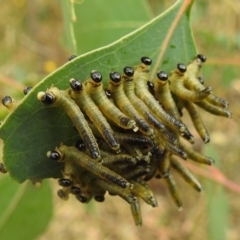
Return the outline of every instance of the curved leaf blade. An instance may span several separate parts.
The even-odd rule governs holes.
[[[49,204],[49,200],[52,204],[52,191],[49,182],[45,181],[41,188],[37,190],[30,182],[23,184],[19,189],[19,185],[7,176],[0,179],[0,185],[1,191],[0,220],[0,239],[11,239],[28,240],[34,239],[41,233],[45,230],[50,221],[52,215],[53,205]]]
[[[49,161],[46,156],[46,152],[56,147],[62,142],[69,145],[73,144],[79,137],[69,119],[60,109],[44,106],[37,100],[36,96],[39,91],[44,91],[52,84],[61,89],[68,88],[70,78],[75,77],[79,78],[83,80],[87,79],[91,70],[96,69],[102,73],[105,83],[108,81],[108,73],[111,71],[120,71],[127,65],[133,66],[139,63],[139,59],[143,56],[148,56],[153,59],[152,78],[160,68],[166,71],[173,69],[179,61],[187,63],[196,55],[196,51],[189,23],[189,15],[192,3],[192,0],[178,0],[172,7],[162,14],[134,32],[112,44],[80,56],[72,61],[67,63],[56,71],[48,76],[35,87],[23,100],[16,110],[6,118],[0,129],[0,136],[4,141],[4,161],[8,170],[13,178],[20,182],[30,179],[37,179],[61,176],[61,165]]]

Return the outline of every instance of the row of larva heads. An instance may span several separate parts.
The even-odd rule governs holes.
[[[83,82],[75,78],[69,80],[69,89],[61,90],[56,87],[52,86],[44,92],[39,92],[37,98],[44,104],[59,107],[69,116],[81,139],[75,146],[68,146],[62,145],[46,154],[49,158],[58,162],[64,162],[63,178],[59,180],[59,185],[63,187],[57,193],[63,199],[68,199],[69,194],[73,194],[81,202],[89,202],[93,197],[96,201],[103,202],[106,191],[111,195],[118,195],[129,203],[134,220],[137,225],[141,225],[142,221],[139,200],[141,198],[153,207],[157,207],[157,200],[146,182],[155,177],[164,179],[174,201],[178,207],[182,208],[182,201],[172,174],[172,168],[176,171],[193,187],[198,191],[202,190],[201,185],[189,171],[174,156],[204,164],[212,165],[214,160],[195,151],[185,145],[183,139],[193,143],[195,139],[181,119],[183,107],[187,110],[199,135],[205,143],[210,141],[209,135],[197,110],[198,106],[213,114],[227,117],[231,117],[226,101],[214,95],[211,87],[205,87],[200,74],[201,65],[206,61],[206,57],[200,54],[188,65],[178,64],[176,69],[171,72],[169,77],[166,72],[160,71],[152,82],[149,78],[149,72],[152,61],[149,57],[142,57],[139,65],[134,68],[128,66],[123,69],[123,73],[110,72],[107,90],[103,86],[101,73],[97,71],[91,71],[89,79]],[[10,101],[4,105],[8,107]]]

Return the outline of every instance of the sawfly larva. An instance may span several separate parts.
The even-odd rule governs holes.
[[[86,120],[83,114],[79,108],[76,104],[73,99],[72,100],[66,91],[62,91],[57,88],[52,86],[52,87],[45,92],[39,92],[37,96],[38,100],[42,102],[47,105],[52,105],[57,106],[61,108],[65,111],[72,121],[74,125],[78,131],[86,146],[89,151],[90,154],[93,159],[99,159],[100,157],[100,151],[98,147],[98,145],[95,138],[92,133],[91,129],[90,129]]]
[[[102,80],[102,75],[97,71],[92,71],[91,74],[91,78],[87,80],[86,86],[88,94],[90,95],[92,99],[105,116],[106,116],[119,126],[125,129],[132,129],[136,132],[138,130],[135,124],[135,121],[131,119],[121,112],[114,104],[114,103],[109,100],[106,95],[103,89]]]
[[[109,146],[117,152],[121,151],[120,150],[120,146],[114,135],[114,133],[111,127],[104,116],[103,116],[101,112],[92,100],[90,96],[88,95],[84,86],[79,80],[75,79],[71,79],[70,81],[70,85],[72,90],[70,94],[82,111],[84,111],[86,114],[97,128],[105,140],[109,145]]]

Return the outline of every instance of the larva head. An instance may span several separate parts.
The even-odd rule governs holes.
[[[150,90],[154,90],[154,83],[150,81],[147,81],[147,85],[149,89]]]
[[[4,96],[2,99],[2,103],[6,108],[8,105],[13,103],[13,99],[9,96]]]
[[[50,160],[57,161],[61,160],[62,156],[62,155],[59,151],[53,150],[52,151],[48,151],[47,154],[47,156]]]
[[[86,150],[86,146],[82,140],[78,140],[75,145],[76,148],[81,151],[85,151]]]
[[[202,85],[204,85],[204,81],[202,77],[197,77],[197,78]]]
[[[70,191],[73,195],[79,195],[81,192],[80,188],[79,188],[75,186],[71,186]]]
[[[102,77],[101,73],[95,70],[94,70],[90,73],[91,81],[92,79],[94,83],[98,84],[102,82]]]
[[[69,79],[71,80],[69,81],[71,89],[75,92],[78,93],[82,92],[83,88],[83,84],[78,80],[74,78],[71,78],[73,79]]]
[[[71,55],[68,59],[68,61],[70,61],[76,58],[78,56],[74,55]]]
[[[85,203],[89,200],[85,197],[80,195],[76,195],[77,200],[78,200],[83,203]]]
[[[102,196],[94,196],[95,201],[99,202],[103,202],[105,199],[105,197],[101,195]]]
[[[66,193],[63,189],[59,189],[57,192],[58,195],[61,199],[66,201],[66,199],[67,201],[69,197],[67,191]]]
[[[3,173],[7,173],[7,169],[5,167],[3,163],[0,163],[0,172]]]
[[[156,74],[158,79],[162,82],[167,82],[168,78],[168,74],[166,72],[162,71],[160,71],[160,72]]]
[[[63,178],[58,180],[58,184],[63,187],[70,187],[72,185],[72,181],[69,179]]]
[[[37,95],[38,100],[47,105],[49,105],[53,104],[56,100],[55,96],[52,95],[52,94],[45,92],[39,92]]]
[[[110,79],[110,83],[114,85],[119,85],[121,82],[121,75],[117,72],[111,72],[109,75]]]
[[[27,95],[32,89],[32,87],[28,86],[26,86],[23,90],[24,95]]]
[[[178,69],[180,73],[185,73],[187,70],[187,68],[185,64],[180,63],[178,64],[177,65],[177,69]]]
[[[207,59],[206,56],[202,54],[198,54],[197,57],[203,64]]]
[[[147,57],[143,57],[142,56],[141,61],[144,65],[149,66],[153,63],[152,62],[151,58]]]
[[[134,74],[134,69],[131,67],[127,66],[125,67],[124,67],[123,71],[126,76],[128,77],[132,77]]]
[[[110,99],[112,98],[112,94],[110,90],[106,89],[105,92],[105,94],[109,100]]]

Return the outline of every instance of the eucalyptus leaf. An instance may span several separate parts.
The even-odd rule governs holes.
[[[29,182],[24,183],[19,188],[19,184],[10,179],[9,176],[5,176],[0,179],[1,196],[0,215],[0,239],[6,239],[10,240],[14,239],[23,240],[30,240],[34,239],[41,233],[45,230],[49,223],[52,215],[53,206],[52,204],[52,191],[50,185],[48,181],[44,181],[44,182],[41,188],[37,189]]]
[[[104,46],[113,42],[143,25],[151,19],[147,5],[144,0],[131,1],[127,0],[116,1],[108,0],[101,1],[97,0],[80,1],[80,3],[72,3],[71,1],[61,0],[61,4],[64,18],[64,23],[65,29],[64,33],[67,44],[73,53],[77,54],[81,54],[96,48]]]
[[[79,137],[70,120],[61,109],[45,106],[37,100],[37,92],[44,91],[52,84],[61,89],[65,89],[69,87],[69,79],[73,77],[83,80],[89,79],[89,73],[94,69],[98,70],[102,73],[105,85],[108,79],[108,73],[112,71],[121,71],[126,65],[130,66],[134,66],[138,64],[142,56],[150,56],[153,60],[153,64],[150,78],[154,78],[157,71],[161,69],[168,72],[176,67],[178,62],[187,63],[196,56],[196,50],[189,22],[192,0],[179,0],[170,8],[165,12],[145,25],[130,34],[107,46],[82,55],[67,63],[41,81],[21,102],[15,111],[9,114],[1,126],[0,131],[0,137],[4,140],[3,157],[4,162],[11,176],[21,183],[27,179],[38,179],[54,177],[60,177],[62,165],[58,163],[52,162],[46,157],[46,152],[53,149],[62,142],[68,145],[73,144]]]

